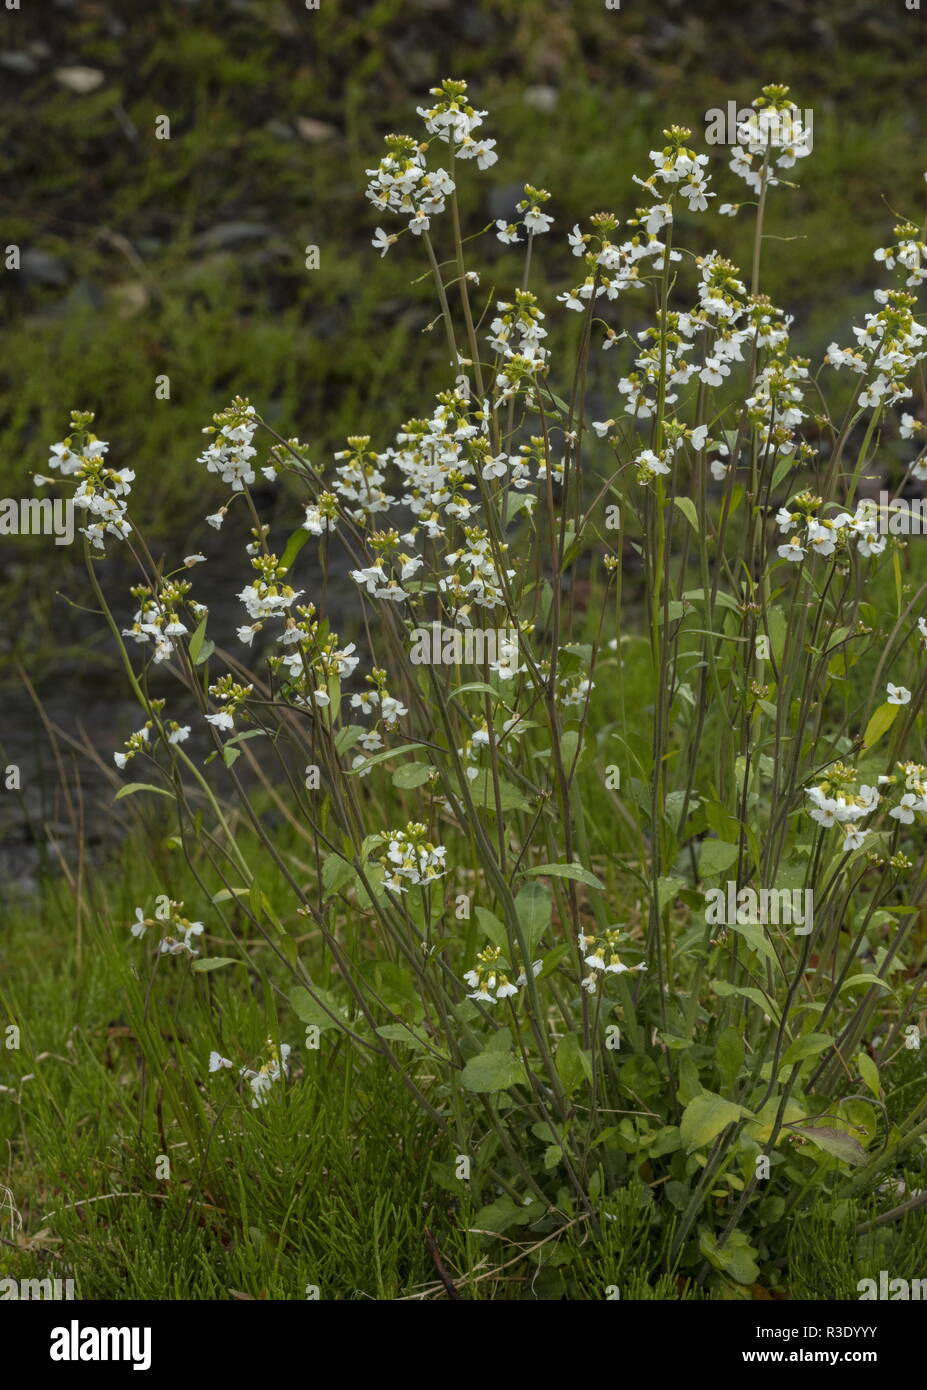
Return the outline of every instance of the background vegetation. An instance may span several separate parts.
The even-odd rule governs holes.
[[[288,3],[74,3],[7,14],[0,49],[2,242],[21,246],[21,271],[1,276],[5,350],[0,361],[0,494],[25,497],[72,405],[92,410],[119,463],[135,468],[149,531],[191,550],[214,493],[196,459],[203,426],[234,392],[250,396],[282,434],[297,433],[320,464],[353,432],[384,440],[442,386],[440,339],[430,332],[431,292],[405,248],[379,263],[369,241],[378,219],[361,194],[385,131],[409,128],[411,108],[440,77],[461,76],[492,115],[500,156],[473,217],[506,216],[526,180],[552,190],[557,237],[601,206],[630,210],[632,185],[662,124],[686,123],[700,136],[708,108],[748,102],[765,81],[789,82],[796,103],[814,111],[815,151],[764,254],[764,289],[798,316],[797,346],[810,352],[869,302],[878,277],[871,251],[923,196],[922,14],[891,5],[627,3],[614,13],[597,0],[375,0],[323,0],[317,14]],[[375,1061],[362,1066],[334,1044],[317,1062],[317,1086],[291,1088],[297,1102],[224,1129],[221,1171],[203,1193],[189,1138],[164,1132],[164,1090],[195,1098],[203,1060],[223,1028],[259,1049],[277,1004],[273,992],[256,1000],[229,971],[164,990],[153,1014],[125,943],[134,907],[157,892],[163,866],[146,858],[152,834],[126,810],[117,836],[87,862],[77,847],[88,829],[79,805],[49,849],[50,795],[16,821],[41,848],[38,893],[6,910],[0,930],[0,1023],[28,1019],[21,1052],[0,1051],[0,1274],[77,1274],[80,1297],[304,1297],[307,1284],[336,1299],[443,1295],[435,1251],[468,1297],[598,1297],[618,1280],[629,1296],[680,1297],[685,1291],[659,1274],[664,1253],[647,1247],[644,1198],[623,1197],[607,1245],[591,1258],[580,1227],[570,1243],[524,1253],[506,1270],[506,1248],[469,1231],[446,1151]],[[55,596],[87,601],[69,554],[32,542],[1,542],[0,573],[8,617],[0,631],[0,687],[9,712],[0,751],[12,762],[27,738],[15,661],[26,659],[42,700],[55,699],[69,658],[82,672],[72,706],[110,677],[98,624]],[[881,1266],[915,1278],[925,1265],[918,1217],[847,1240],[872,1213],[865,1204],[795,1226],[790,1249],[774,1252],[784,1282],[756,1287],[752,1296],[853,1297],[859,1276]],[[158,1035],[189,1050],[191,1074],[139,1086],[138,1055],[156,1050]],[[565,287],[546,268],[564,263],[540,245],[534,269],[542,302]],[[748,261],[751,227],[724,224],[735,260]],[[160,1189],[152,1176],[155,1154],[169,1151],[178,1180]],[[498,248],[498,284],[507,286],[517,260]],[[711,245],[720,219],[712,212],[698,231]],[[170,400],[155,399],[155,377],[170,376]],[[896,1084],[917,1086],[915,1053]],[[157,116],[170,116],[171,140],[155,139]],[[306,246],[319,246],[320,270],[305,269]],[[739,190],[716,169],[719,196]],[[383,1190],[383,1153],[395,1180]],[[698,1296],[731,1296],[718,1284]]]

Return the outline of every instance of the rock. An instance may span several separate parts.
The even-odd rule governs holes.
[[[54,75],[57,80],[71,91],[79,95],[86,95],[98,89],[105,80],[105,75],[101,70],[79,65],[56,68]]]
[[[295,127],[301,138],[310,143],[322,143],[337,137],[340,133],[337,127],[331,123],[304,116],[295,116],[294,121]]]
[[[554,110],[559,100],[559,92],[557,88],[549,85],[537,85],[526,87],[522,99],[524,104],[536,110],[547,112]]]
[[[268,236],[274,230],[267,224],[263,223],[239,221],[231,221],[217,224],[195,238],[193,245],[197,250],[215,250],[238,244],[244,241],[262,239]]]
[[[0,52],[0,66],[11,72],[25,76],[33,75],[38,70],[38,66],[33,57],[26,53],[13,51]]]
[[[27,248],[22,251],[20,262],[21,271],[28,281],[55,286],[64,286],[68,280],[66,265],[59,257],[36,248]]]
[[[113,305],[118,316],[122,318],[132,317],[148,307],[150,297],[147,289],[142,282],[137,280],[123,282],[110,286],[105,293],[106,300]]]

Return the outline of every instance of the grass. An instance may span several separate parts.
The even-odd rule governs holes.
[[[375,1299],[446,1297],[431,1251],[435,1250],[462,1298],[600,1300],[616,1287],[625,1299],[768,1297],[855,1299],[858,1280],[886,1267],[897,1277],[917,1278],[927,1255],[927,1231],[919,1213],[853,1236],[887,1205],[878,1194],[836,1204],[830,1197],[783,1233],[780,1197],[761,1213],[758,1240],[768,1283],[751,1290],[714,1277],[702,1286],[680,1280],[667,1260],[674,1224],[645,1182],[636,1181],[603,1204],[598,1236],[580,1218],[553,1242],[533,1232],[528,1208],[513,1227],[502,1189],[462,1182],[455,1169],[468,1134],[437,1129],[421,1112],[386,1064],[324,1028],[315,1049],[286,996],[287,977],[274,953],[232,904],[228,931],[211,927],[199,943],[202,957],[230,962],[214,970],[192,972],[186,960],[155,956],[127,930],[138,904],[148,913],[160,892],[185,902],[189,917],[217,918],[208,901],[219,885],[202,853],[186,860],[154,797],[123,800],[128,827],[119,851],[44,879],[41,902],[16,906],[4,921],[0,973],[0,1040],[11,1023],[20,1029],[20,1048],[0,1050],[0,1148],[7,1199],[0,1227],[0,1276],[74,1279],[82,1299]],[[206,1072],[211,1050],[253,1067],[268,1035],[295,1047],[289,1085],[272,1089],[268,1104],[255,1111],[234,1084],[234,1071]],[[320,990],[339,990],[338,968],[294,909],[292,894],[281,877],[261,876],[267,909],[298,944]],[[922,1071],[919,1053],[902,1052],[882,1074],[888,1122],[902,1119]],[[627,854],[622,819],[609,816],[609,798],[593,776],[582,779],[581,798],[590,828],[613,824],[615,853]],[[616,1126],[608,1142],[609,1166],[617,1176],[649,1175],[633,1134]],[[624,698],[635,710],[646,704],[646,653],[632,639],[623,665]],[[307,847],[266,802],[263,810],[284,860],[300,866]],[[923,1146],[892,1174],[912,1192],[925,1185]],[[626,1082],[644,1101],[661,1080],[642,1072]],[[613,675],[602,669],[601,709],[618,708]],[[259,849],[246,825],[235,823],[236,840],[247,857]],[[383,977],[380,984],[391,1012],[404,1010]],[[366,927],[348,922],[343,929],[360,946]],[[407,804],[381,807],[386,819],[407,815]],[[496,1202],[505,1239],[492,1234]],[[412,1059],[409,1074],[428,1081]]]

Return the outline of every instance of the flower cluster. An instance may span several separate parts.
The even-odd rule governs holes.
[[[438,100],[429,108],[417,107],[417,114],[422,117],[429,133],[437,135],[440,140],[449,145],[457,158],[476,160],[479,168],[486,169],[496,162],[498,157],[494,152],[496,141],[482,137],[474,139],[473,132],[480,127],[487,112],[474,109],[466,100],[467,86],[465,81],[446,79],[438,86],[430,89],[430,94]]]
[[[175,653],[177,638],[188,634],[189,630],[181,615],[182,608],[186,608],[195,623],[207,614],[207,608],[188,597],[192,586],[187,580],[166,580],[156,591],[146,585],[135,586],[129,591],[139,604],[130,627],[122,630],[122,635],[139,644],[154,644],[153,661],[159,663],[166,661]]]
[[[252,557],[251,563],[259,577],[255,582],[245,587],[238,595],[253,622],[238,629],[239,639],[250,645],[254,635],[268,619],[286,619],[289,610],[302,593],[283,582],[287,569],[281,565],[277,556],[269,554]]]
[[[140,729],[132,733],[124,745],[123,752],[114,752],[113,756],[116,766],[123,771],[133,757],[140,753],[148,753],[153,745],[152,735],[155,730],[154,720],[148,720]],[[157,737],[163,735],[169,745],[179,745],[189,738],[191,730],[189,725],[181,725],[175,721],[171,720],[165,723],[159,722]],[[166,702],[162,700],[150,700],[150,708],[155,715],[159,716]]]
[[[231,731],[234,727],[234,718],[254,689],[252,685],[243,686],[233,681],[231,675],[225,674],[207,688],[216,701],[222,702],[223,710],[205,716],[207,722],[220,730]]]
[[[445,847],[431,843],[427,838],[427,827],[420,823],[409,823],[405,830],[383,831],[382,838],[386,843],[386,852],[379,862],[384,871],[383,885],[395,893],[405,893],[410,886],[426,885],[441,877],[447,872]]]
[[[690,211],[702,211],[708,208],[708,199],[716,195],[707,191],[708,179],[703,170],[710,160],[706,154],[697,154],[685,144],[693,133],[687,128],[674,125],[663,132],[667,144],[663,149],[651,151],[649,156],[655,167],[647,180],[634,176],[634,181],[649,191],[659,205],[678,194],[686,200]]]
[[[432,217],[444,213],[447,197],[454,192],[455,183],[446,170],[440,168],[430,171],[427,166],[425,155],[427,147],[419,145],[412,136],[388,135],[385,140],[387,152],[376,169],[367,171],[370,182],[366,194],[378,209],[392,211],[408,218],[408,230],[417,236],[430,229]],[[378,226],[373,244],[384,254],[394,239]]]
[[[927,813],[927,767],[910,761],[897,764],[900,777],[880,778],[880,783],[895,784],[901,779],[905,789],[897,805],[891,808],[888,814],[902,824],[912,824],[916,813]]]
[[[215,435],[215,439],[198,458],[198,462],[205,463],[208,471],[219,475],[224,483],[229,484],[235,493],[254,483],[256,477],[252,462],[257,453],[252,441],[259,424],[254,408],[244,399],[236,397],[229,407],[214,416],[214,424],[204,428],[204,433]]]
[[[522,216],[514,222],[508,223],[503,219],[497,220],[496,225],[498,239],[505,244],[519,243],[522,239],[518,234],[519,227],[523,227],[530,237],[548,232],[554,220],[551,216],[541,211],[541,207],[550,199],[550,192],[525,185],[523,198],[516,206],[517,211]]]
[[[135,908],[135,919],[130,928],[132,937],[143,939],[149,927],[157,927],[161,933],[158,946],[158,953],[175,955],[183,953],[193,956],[200,954],[191,947],[191,941],[204,933],[204,925],[200,922],[192,922],[183,914],[183,902],[169,901],[159,905],[154,918],[146,917],[141,908]]]
[[[78,528],[96,549],[103,549],[105,535],[113,535],[125,540],[133,530],[127,518],[127,499],[136,474],[130,469],[117,470],[109,466],[105,459],[110,444],[98,438],[88,429],[94,418],[93,413],[73,411],[71,415],[72,433],[51,447],[48,466],[66,477],[73,477],[79,484],[72,497],[73,505],[93,518],[87,525]],[[53,484],[56,479],[35,475],[34,481],[37,486]]]
[[[824,782],[807,789],[807,795],[812,804],[809,813],[812,819],[825,828],[837,825],[843,827],[844,840],[843,849],[847,851],[859,849],[864,843],[870,831],[858,828],[858,822],[870,816],[878,807],[880,796],[876,787],[864,783],[857,791],[852,788],[856,778],[855,772],[837,763]]]
[[[590,972],[582,981],[582,988],[591,994],[596,994],[598,981],[597,972],[620,974],[630,971],[641,971],[646,969],[644,962],[629,967],[621,961],[618,951],[621,930],[619,925],[606,930],[600,935],[580,931],[578,938],[579,949],[585,964],[590,967]]]
[[[903,291],[876,291],[876,299],[882,306],[878,312],[866,314],[864,326],[852,328],[858,344],[856,348],[841,349],[836,342],[830,344],[824,360],[837,369],[846,366],[849,370],[867,378],[858,396],[858,404],[863,407],[878,408],[888,400],[901,401],[912,396],[912,389],[904,382],[927,354],[924,344],[927,328],[914,319],[915,297]]]
[[[273,1085],[285,1077],[289,1066],[289,1058],[293,1048],[284,1042],[278,1045],[269,1036],[265,1043],[265,1053],[266,1059],[257,1070],[245,1067],[239,1068],[239,1074],[247,1080],[253,1093],[252,1108],[256,1109],[267,1102],[267,1094]],[[211,1072],[233,1065],[230,1061],[214,1051],[210,1055],[209,1068]]]
[[[805,125],[799,110],[788,97],[789,87],[770,85],[762,88],[762,95],[752,102],[754,110],[736,129],[737,143],[730,162],[730,169],[745,181],[754,194],[760,195],[765,187],[776,186],[779,182],[772,170],[793,167],[797,160],[807,157],[811,152],[812,131]],[[730,211],[730,204],[721,209]]]
[[[499,1002],[518,993],[518,985],[510,980],[506,970],[510,968],[503,957],[501,948],[489,944],[477,956],[474,968],[464,974],[464,981],[472,988],[469,998],[488,1003]]]
[[[780,508],[775,518],[780,531],[789,537],[777,547],[780,558],[797,563],[803,561],[808,554],[817,554],[827,558],[836,554],[845,556],[852,541],[859,555],[867,558],[882,553],[887,543],[887,537],[879,533],[879,509],[874,501],[865,498],[859,502],[854,513],[841,512],[829,517],[822,513],[823,499],[806,490],[792,498],[788,505]]]
[[[920,230],[912,223],[907,222],[894,227],[895,242],[888,247],[880,247],[874,253],[874,259],[884,264],[888,269],[897,271],[906,288],[918,288],[927,278],[927,247],[922,239]]]

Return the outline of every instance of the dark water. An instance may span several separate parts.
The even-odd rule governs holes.
[[[8,594],[0,656],[0,884],[19,893],[33,894],[43,865],[60,866],[60,856],[73,863],[81,841],[91,859],[115,845],[127,824],[126,804],[112,802],[119,785],[132,780],[151,780],[136,761],[121,773],[112,760],[130,733],[144,723],[144,713],[133,695],[105,619],[93,611],[96,601],[77,546],[48,555],[49,539],[23,541],[17,554],[8,540],[0,557],[0,594]],[[260,670],[262,665],[257,645],[250,652],[236,637],[236,627],[249,620],[237,594],[253,578],[243,534],[204,528],[200,550],[208,560],[183,574],[194,583],[191,596],[209,608],[208,634],[215,643]],[[347,573],[351,563],[337,549],[329,556],[327,588],[318,562],[318,545],[311,537],[293,566],[292,583],[323,612],[345,641],[357,640],[357,593]],[[120,628],[130,625],[136,605],[128,589],[141,581],[125,548],[113,540],[98,568],[99,581]],[[194,733],[186,747],[193,757],[209,750],[205,735],[197,746],[196,727],[201,722],[180,685],[161,667],[149,668],[149,693],[167,699],[166,717],[194,724]],[[152,648],[126,643],[137,674]],[[5,787],[9,766],[18,768],[19,789]],[[14,616],[28,605],[37,619],[31,623]],[[282,551],[287,532],[270,538]]]

